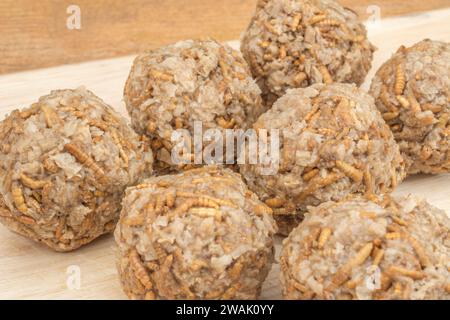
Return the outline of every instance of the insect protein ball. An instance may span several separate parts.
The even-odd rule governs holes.
[[[327,83],[336,82],[362,84],[370,68],[375,47],[368,41],[364,25],[358,21],[358,17],[356,13],[332,0],[268,0],[260,1],[257,9],[241,41],[241,50],[251,69],[252,73],[262,90],[263,97],[266,101],[270,105],[285,93],[287,89],[306,87],[316,83]]]
[[[406,162],[409,173],[437,173],[450,172],[450,43],[428,40],[424,40],[408,48],[402,46],[378,71],[372,82],[370,93],[375,97],[377,106],[392,130]]]
[[[274,253],[273,238],[276,226],[271,216],[271,209],[265,205],[246,187],[239,174],[230,170],[211,167],[203,167],[186,171],[180,174],[155,177],[147,180],[141,185],[127,189],[120,220],[115,232],[115,236],[118,247],[118,256],[117,265],[123,289],[129,298],[138,299],[255,299],[259,296],[262,284],[271,267]]]
[[[125,120],[110,107],[92,93],[83,88],[72,90],[56,90],[42,97],[28,108],[14,111],[0,123],[0,137],[2,142],[0,153],[0,221],[11,230],[48,246],[57,251],[71,251],[114,229],[120,213],[120,203],[125,187],[138,182],[139,177],[151,174],[153,154],[127,125]]]
[[[316,208],[311,208],[304,221],[284,240],[281,256],[281,280],[284,299],[406,299],[421,300],[450,299],[450,221],[445,212],[430,205],[426,202],[410,196],[403,198],[374,198],[370,200],[360,197],[350,199],[340,202],[328,202]]]
[[[178,163],[173,163],[172,150],[178,141],[174,134],[177,129],[184,129],[189,135],[183,135],[180,141],[190,145],[195,123],[199,124],[203,131],[210,129],[247,129],[264,110],[259,88],[251,76],[248,66],[240,53],[226,45],[222,45],[213,40],[187,40],[165,47],[145,52],[135,59],[124,90],[124,99],[132,121],[133,128],[138,132],[149,136],[156,154],[155,169],[159,174],[175,172],[192,167],[195,153],[193,145],[181,155]],[[202,150],[209,144],[205,142]]]
[[[274,210],[274,216],[278,224],[280,233],[286,236],[300,222],[308,206],[315,206],[330,200],[337,201],[350,194],[377,194],[391,192],[405,176],[403,160],[392,134],[374,104],[373,98],[354,85],[348,84],[317,84],[308,88],[291,90],[274,104],[272,108],[260,117],[254,125],[255,129],[279,130],[280,140],[278,171],[274,174],[265,174],[266,165],[262,163],[241,165],[241,172],[251,189]]]

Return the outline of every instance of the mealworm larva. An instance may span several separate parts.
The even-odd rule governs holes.
[[[396,97],[397,100],[403,108],[408,109],[410,107],[410,103],[409,100],[404,97],[404,96],[399,95],[397,96]]]
[[[172,81],[174,78],[174,76],[168,73],[167,73],[152,69],[152,70],[149,71],[150,76],[158,80],[167,81],[165,82]]]
[[[398,64],[396,68],[395,76],[396,80],[395,78],[394,92],[396,96],[400,96],[403,94],[405,87],[405,82],[406,84],[405,78],[405,74],[403,68],[401,64]]]
[[[298,200],[302,201],[303,200],[307,197],[312,194],[319,189],[325,187],[334,183],[343,177],[342,176],[341,174],[334,173],[330,173],[324,178],[319,177],[321,176],[312,179],[309,184],[307,188],[298,196]]]
[[[166,203],[167,207],[171,208],[174,207],[176,198],[175,192],[168,192],[166,195]]]
[[[323,20],[316,23],[320,26],[339,26],[343,23],[342,22],[336,19],[331,18],[327,18]]]
[[[320,73],[322,74],[323,80],[325,84],[332,84],[334,82],[332,77],[327,67],[323,65],[320,65],[319,68]]]
[[[281,47],[280,45],[279,52],[279,59],[285,59],[287,55],[286,47],[283,44]]]
[[[311,25],[313,25],[323,21],[327,19],[327,16],[324,14],[318,14],[320,15],[316,15],[309,20],[308,23]]]
[[[294,78],[293,80],[296,85],[301,85],[303,81],[305,81],[307,78],[307,74],[303,72],[299,72]]]
[[[123,165],[126,169],[128,167],[129,163],[129,158],[125,151],[123,147],[116,131],[114,130],[111,131],[111,136],[113,140],[116,144],[119,150],[119,154],[122,159],[124,163]]]
[[[327,289],[327,291],[331,291],[338,287],[346,281],[350,275],[352,270],[356,267],[364,263],[371,253],[373,248],[373,243],[371,242],[365,245],[357,252],[355,256],[351,259],[342,267],[334,274],[331,280],[331,283]]]
[[[387,270],[387,274],[391,276],[403,276],[411,278],[415,280],[420,280],[426,277],[426,275],[421,271],[407,269],[400,266],[392,266]]]
[[[267,22],[264,22],[264,25],[267,30],[272,33],[276,35],[279,35],[279,31],[269,22],[265,21]]]
[[[100,120],[94,119],[89,119],[88,122],[89,125],[95,127],[96,127],[106,132],[108,129],[108,125],[104,122]]]
[[[302,18],[302,14],[301,13],[297,13],[299,14],[296,14],[293,18],[290,26],[292,31],[296,31],[298,27],[300,24],[300,22]]]
[[[266,200],[265,201],[266,205],[272,208],[279,208],[283,206],[285,202],[285,200],[278,198],[271,198]]]
[[[49,183],[48,181],[40,180],[35,180],[29,177],[23,173],[20,174],[20,179],[22,183],[22,184],[31,189],[40,189],[44,187],[47,183]]]
[[[225,129],[232,129],[234,127],[236,122],[234,118],[231,119],[227,121],[223,117],[219,117],[218,119],[217,117],[217,122],[219,125],[221,127]]]
[[[325,246],[325,244],[328,240],[330,237],[332,233],[332,229],[327,227],[321,230],[318,241],[318,248],[321,249]]]
[[[11,190],[13,201],[16,207],[20,212],[25,214],[28,212],[28,208],[25,203],[25,200],[23,194],[22,189],[16,186],[13,186]]]
[[[153,288],[153,284],[152,283],[149,275],[144,265],[142,264],[141,259],[137,251],[133,249],[130,253],[129,259],[131,267],[136,277],[142,284],[147,290],[149,290]]]
[[[408,100],[410,104],[411,108],[411,109],[414,113],[418,113],[422,111],[420,104],[417,100],[413,93],[409,93],[408,96]]]
[[[426,268],[427,267],[431,266],[432,264],[425,250],[419,242],[414,238],[408,234],[404,233],[403,232],[403,237],[407,239],[413,248],[417,255],[422,266]]]
[[[374,251],[373,260],[372,264],[376,266],[378,266],[383,258],[384,256],[384,251],[383,249],[379,249],[375,248]]]
[[[192,208],[187,211],[191,214],[196,215],[202,218],[206,218],[211,217],[215,218],[216,221],[220,221],[222,218],[222,212],[219,210],[214,208],[206,207],[195,207],[197,208]]]
[[[387,112],[382,114],[383,118],[385,121],[389,121],[395,119],[399,116],[399,112]]]
[[[94,175],[100,182],[104,183],[108,180],[102,168],[99,167],[92,158],[83,151],[73,143],[69,143],[64,146],[64,148],[72,155],[82,164],[93,171]]]
[[[49,128],[50,128],[57,124],[61,124],[63,122],[62,121],[54,109],[46,105],[42,105],[41,108],[43,112],[46,123]]]
[[[391,233],[386,233],[385,238],[389,240],[393,240],[402,238],[401,237],[401,234],[398,232],[389,232]]]
[[[259,204],[255,206],[253,210],[254,213],[259,216],[265,214],[273,214],[273,210],[269,207],[268,206],[261,204]]]
[[[319,169],[316,168],[304,174],[302,177],[305,182],[308,182],[319,174]]]
[[[357,169],[351,165],[345,162],[341,161],[336,161],[336,167],[340,170],[346,175],[350,177],[356,183],[360,183],[363,179],[363,172]]]

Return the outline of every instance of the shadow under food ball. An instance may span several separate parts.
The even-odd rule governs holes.
[[[259,88],[252,77],[247,64],[239,52],[226,45],[222,45],[214,40],[187,40],[165,47],[145,52],[136,58],[125,86],[124,99],[135,130],[150,137],[153,150],[155,150],[155,171],[159,174],[179,172],[193,167],[194,149],[192,141],[195,123],[199,124],[204,132],[209,129],[247,129],[264,110]],[[172,150],[180,143],[192,146],[181,155],[175,152],[180,161],[173,161]],[[174,141],[175,133],[183,135]],[[203,152],[209,143],[204,142]]]
[[[160,176],[146,180],[143,184],[127,189],[120,220],[115,232],[115,236],[118,247],[117,265],[123,289],[129,298],[138,299],[255,299],[259,296],[262,285],[271,267],[274,256],[273,237],[276,227],[271,215],[271,209],[259,201],[255,194],[249,191],[239,175],[230,170],[213,167],[201,167],[176,175]]]
[[[261,163],[241,165],[240,171],[251,189],[268,205],[272,208],[281,234],[286,235],[301,221],[303,213],[307,211],[308,206],[316,206],[329,200],[338,201],[351,194],[382,194],[391,192],[405,177],[405,165],[393,136],[374,104],[373,98],[362,90],[351,84],[317,84],[308,88],[291,90],[274,104],[272,108],[260,117],[254,125],[254,129],[278,130],[280,138],[279,167],[276,173],[268,175],[264,173],[265,165]]]
[[[362,197],[356,197],[340,202],[329,202],[309,211],[301,225],[294,230],[284,241],[280,260],[283,297],[287,299],[310,299],[367,300],[371,299],[392,300],[421,300],[450,299],[450,273],[449,269],[450,245],[448,238],[450,222],[445,212],[430,205],[426,202],[410,196],[405,198],[373,197],[369,200]]]
[[[371,67],[375,47],[368,41],[365,27],[359,20],[355,12],[331,0],[269,0],[261,1],[241,41],[241,50],[251,69],[252,73],[262,90],[263,97],[268,105],[272,105],[275,100],[285,94],[287,89],[306,87],[316,83],[328,83],[334,82],[362,84]]]
[[[135,184],[143,176],[148,176],[152,170],[153,155],[141,141],[137,134],[128,127],[125,120],[110,107],[92,93],[82,88],[74,90],[61,90],[53,91],[26,109],[14,111],[0,123],[0,136],[2,143],[0,154],[0,221],[11,230],[48,246],[57,251],[70,251],[90,242],[101,235],[113,231],[119,216],[121,198],[126,187]]]

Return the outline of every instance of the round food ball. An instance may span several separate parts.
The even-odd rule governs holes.
[[[450,43],[428,40],[424,40],[409,48],[401,47],[378,71],[372,82],[370,93],[376,98],[376,105],[391,128],[398,143],[410,174],[421,173],[428,173],[432,174],[450,172],[450,48]]]
[[[115,233],[118,250],[117,265],[123,289],[129,298],[138,299],[255,299],[259,296],[262,284],[271,267],[274,253],[273,238],[275,227],[269,208],[259,201],[255,194],[249,191],[239,175],[228,169],[221,169],[213,167],[205,167],[189,170],[181,174],[155,177],[147,180],[141,185],[127,189],[120,220]]]
[[[11,230],[48,246],[57,251],[70,251],[90,242],[101,235],[112,231],[119,217],[121,199],[125,188],[138,182],[139,178],[151,174],[153,154],[127,125],[125,120],[110,107],[92,93],[83,88],[73,90],[55,90],[26,109],[14,111],[0,123],[0,138],[2,142],[0,149],[0,221]]]
[[[430,205],[426,202],[410,196],[403,198],[373,198],[372,201],[361,197],[349,199],[342,202],[329,202],[311,210],[306,216],[304,221],[284,241],[280,260],[282,272],[281,276],[283,296],[287,299],[412,299],[416,300],[431,299],[450,300],[450,221],[445,212]]]
[[[336,82],[362,84],[370,68],[375,48],[367,39],[366,30],[363,24],[359,22],[357,14],[351,10],[343,7],[335,1],[327,0],[268,0],[262,1],[242,39],[241,47],[244,57],[249,63],[253,75],[262,89],[263,97],[269,105],[285,94],[287,89],[306,87],[316,83],[327,83]]]
[[[189,40],[162,48],[146,52],[136,58],[125,86],[124,99],[132,121],[133,128],[139,133],[148,135],[152,141],[152,146],[156,154],[155,169],[159,174],[175,172],[192,167],[192,163],[174,163],[171,156],[174,145],[172,138],[175,130],[186,129],[192,137],[194,130],[194,122],[200,123],[203,130],[218,129],[248,128],[264,110],[259,88],[251,76],[248,66],[239,52],[212,40],[197,41]],[[189,161],[194,157],[194,147],[182,156]]]
[[[308,88],[291,90],[274,104],[272,109],[263,114],[254,125],[255,129],[279,130],[280,141],[278,171],[274,174],[264,174],[265,164],[246,164],[241,167],[241,171],[251,189],[272,208],[281,234],[286,235],[300,222],[308,206],[315,206],[330,200],[337,201],[350,194],[376,194],[391,192],[404,177],[404,163],[392,134],[374,105],[373,98],[354,85],[346,84],[317,84]]]

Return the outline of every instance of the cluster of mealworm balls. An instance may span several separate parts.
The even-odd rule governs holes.
[[[0,222],[12,230],[61,252],[73,250],[114,229],[117,246],[117,267],[123,290],[131,299],[257,299],[274,260],[274,234],[286,235],[280,259],[283,297],[287,299],[450,299],[450,220],[444,212],[412,197],[394,199],[389,195],[408,173],[450,173],[450,43],[425,40],[409,48],[403,47],[381,67],[373,80],[370,95],[359,88],[370,69],[375,48],[369,41],[356,13],[332,0],[260,0],[253,18],[242,39],[241,53],[213,40],[188,40],[144,53],[135,59],[124,88],[124,99],[134,131],[127,125],[127,121],[92,93],[84,89],[54,91],[26,109],[13,111],[0,124]],[[204,166],[195,159],[211,151],[207,143],[199,151],[193,136],[198,121],[203,130],[214,129],[223,137],[226,129],[254,129],[258,138],[264,133],[279,131],[279,147],[263,163],[234,165],[235,172],[220,165]],[[253,151],[246,145],[238,146],[248,159]],[[276,172],[267,174],[267,164]]]

